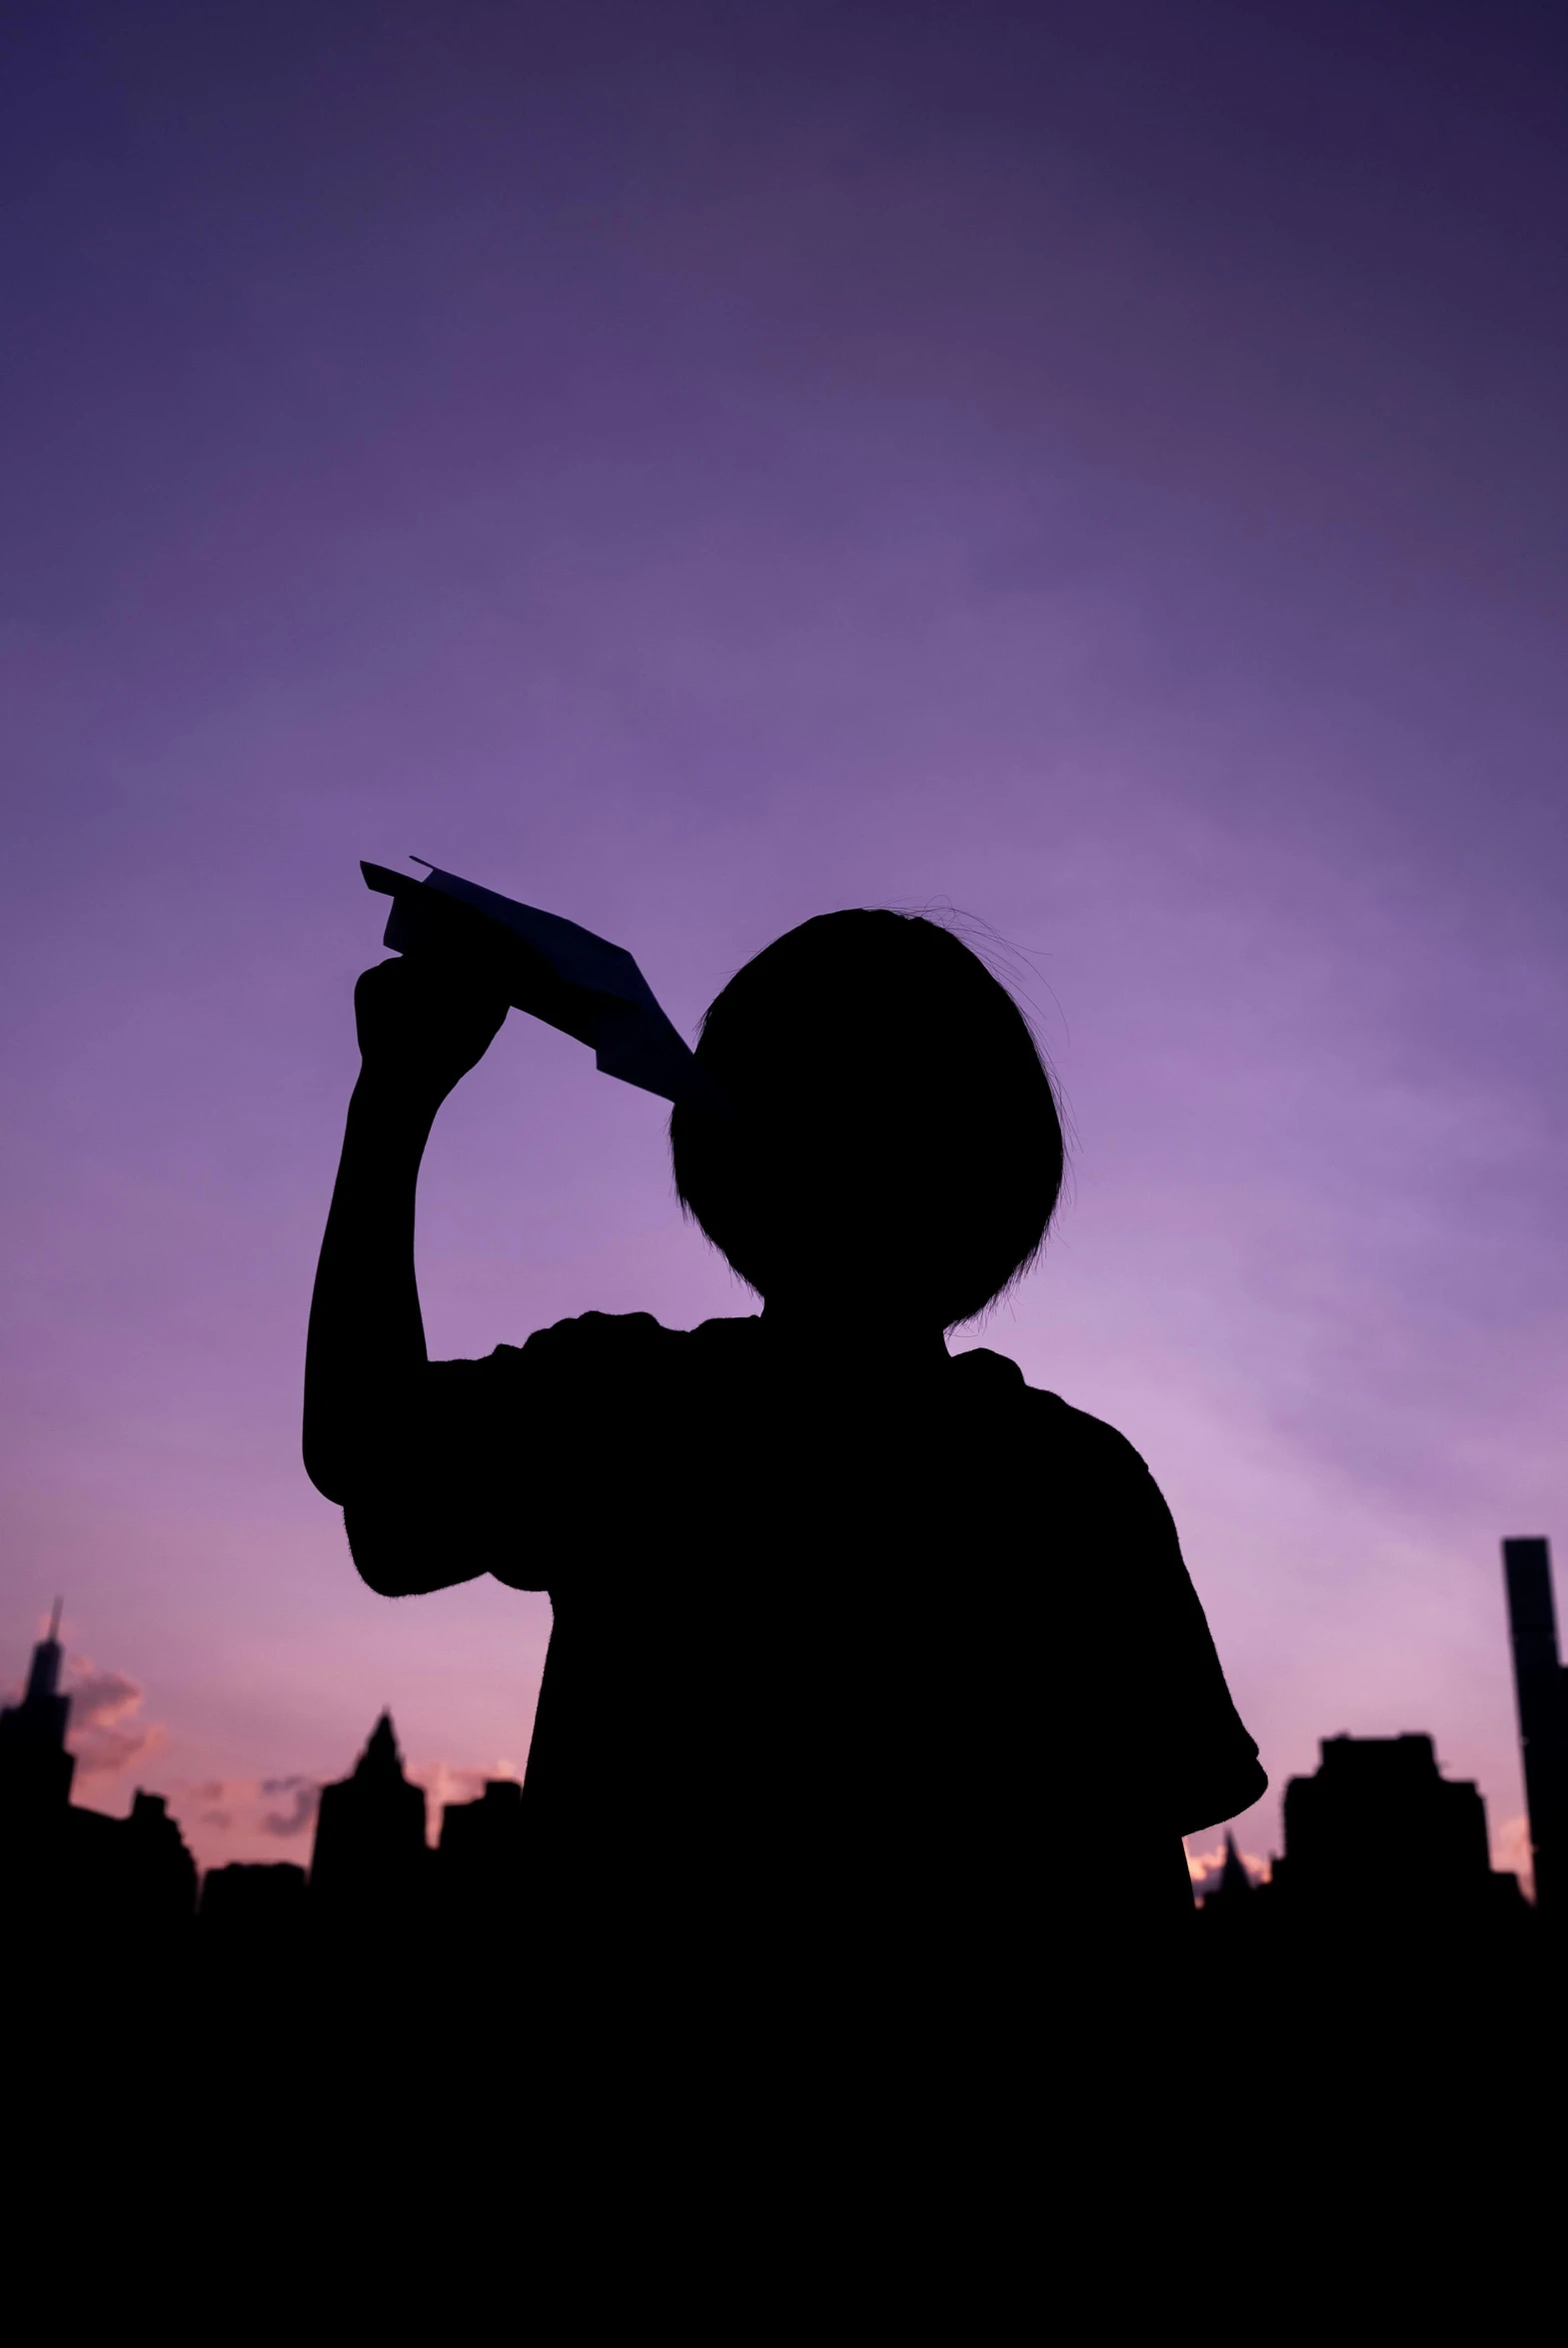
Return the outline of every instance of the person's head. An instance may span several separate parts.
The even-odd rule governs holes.
[[[946,1328],[978,1313],[1026,1268],[1038,1251],[1062,1181],[1063,1141],[1052,1087],[1023,1015],[978,957],[948,930],[925,918],[857,909],[814,918],[781,938],[738,972],[707,1012],[696,1053],[727,1098],[729,1114],[683,1103],[670,1123],[677,1190],[683,1204],[746,1281],[770,1301],[861,1302]]]

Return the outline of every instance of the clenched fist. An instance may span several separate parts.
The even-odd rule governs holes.
[[[382,963],[361,975],[355,990],[356,1023],[365,1076],[379,1089],[401,1090],[434,1109],[483,1057],[507,1016],[508,1004],[495,977],[478,964],[412,955]]]

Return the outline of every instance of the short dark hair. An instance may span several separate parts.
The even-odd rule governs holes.
[[[846,1282],[871,1266],[896,1279],[919,1312],[950,1326],[973,1317],[1021,1275],[1038,1253],[1061,1186],[1064,1141],[1053,1087],[1027,1023],[1005,988],[954,932],[923,916],[853,909],[809,919],[763,951],[731,980],[705,1015],[696,1055],[724,1093],[729,1112],[687,1101],[670,1121],[676,1187],[683,1205],[746,1281],[762,1293],[804,1261],[832,1263]]]

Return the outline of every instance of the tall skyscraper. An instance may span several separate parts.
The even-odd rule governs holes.
[[[70,1803],[75,1763],[65,1744],[72,1700],[59,1687],[63,1659],[58,1600],[47,1637],[35,1646],[22,1702],[0,1712],[0,1890],[13,1954],[50,1964],[93,1947],[123,1963],[149,1958],[191,1924],[198,1880],[194,1861],[162,1796],[137,1788],[128,1818]]]
[[[65,1746],[71,1698],[58,1690],[64,1652],[59,1637],[61,1602],[57,1598],[47,1637],[34,1646],[26,1689],[20,1703],[0,1710],[0,1799],[8,1820],[15,1827],[65,1809],[70,1796],[76,1762]]]
[[[1568,1921],[1568,1673],[1560,1662],[1548,1541],[1539,1537],[1505,1538],[1502,1547],[1509,1613],[1516,1696],[1538,1913],[1556,1926]]]

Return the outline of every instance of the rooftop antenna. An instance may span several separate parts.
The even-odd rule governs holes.
[[[53,1609],[48,1636],[51,1643],[57,1643],[63,1606],[63,1597],[57,1596]]]

